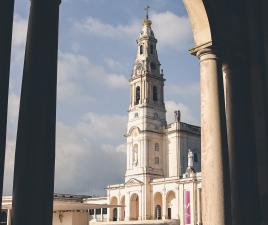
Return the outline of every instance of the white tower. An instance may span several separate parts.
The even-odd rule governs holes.
[[[151,27],[152,23],[148,16],[148,9],[147,11],[147,15],[143,22],[142,31],[141,31],[137,40],[137,56],[130,81],[131,97],[129,108],[129,116],[127,132],[127,169],[125,178],[126,182],[131,179],[134,178],[146,183],[150,179],[164,176],[165,161],[164,158],[164,129],[166,125],[166,112],[164,102],[164,84],[163,71],[160,71],[160,64],[158,57],[156,46],[157,42]]]

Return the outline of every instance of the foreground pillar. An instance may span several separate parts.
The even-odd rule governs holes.
[[[31,4],[26,47],[23,77],[17,137],[16,147],[13,192],[13,225],[52,225],[52,220],[54,182],[55,146],[56,99],[57,65],[58,35],[59,0],[32,0]]]
[[[228,61],[225,60],[223,67],[223,72],[225,80],[225,89],[226,94],[225,98],[226,104],[226,113],[228,137],[229,158],[231,189],[232,221],[234,225],[245,225],[258,224],[260,209],[259,209],[257,181],[257,167],[262,167],[264,175],[266,171],[267,166],[256,162],[256,153],[254,130],[261,133],[266,133],[261,129],[266,117],[259,111],[261,95],[253,99],[254,107],[250,107],[250,101],[249,74],[248,63],[238,57],[235,58],[228,55]],[[259,138],[256,142],[257,149],[262,149],[262,143],[266,141],[265,137],[263,139]],[[251,81],[252,85],[257,83],[258,70],[256,69],[254,73],[254,80]],[[261,119],[260,124],[256,123],[254,116]],[[254,90],[254,94],[259,92],[261,88]],[[256,114],[256,109],[258,110]]]
[[[224,97],[221,62],[213,50],[208,48],[198,51],[197,55],[200,59],[201,87],[201,146],[202,172],[203,176],[202,185],[202,217],[204,225],[229,225],[231,220],[230,209],[230,201],[228,163],[228,149],[226,133],[225,107],[224,102]]]
[[[8,100],[8,91],[9,83],[10,63],[11,51],[12,29],[13,22],[14,4],[14,0],[3,0],[0,4],[0,110],[0,168],[0,210],[1,212],[2,202],[3,183],[4,167],[5,157],[6,139],[7,114]]]

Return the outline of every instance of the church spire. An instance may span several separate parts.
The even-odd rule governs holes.
[[[132,93],[130,105],[130,110],[135,110],[136,106],[145,106],[154,107],[165,112],[163,88],[165,79],[163,78],[163,74],[161,70],[161,65],[158,58],[157,47],[157,40],[155,37],[153,30],[151,26],[152,22],[149,18],[149,5],[145,9],[146,14],[143,22],[142,29],[137,39],[137,54],[133,70],[131,77]]]

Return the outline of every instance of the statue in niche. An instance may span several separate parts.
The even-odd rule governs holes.
[[[192,152],[190,148],[188,151],[188,168],[193,168],[194,156],[193,152]]]
[[[134,166],[137,166],[138,162],[138,148],[136,144],[133,149],[133,161],[132,161]]]

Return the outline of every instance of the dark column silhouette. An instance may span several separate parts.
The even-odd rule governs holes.
[[[26,47],[22,86],[18,127],[15,160],[15,165],[13,189],[13,225],[50,225],[52,222],[53,202],[54,182],[55,146],[56,99],[57,73],[58,32],[59,10],[60,0],[32,0],[31,4]]]
[[[14,4],[14,0],[2,0],[0,8],[0,110],[0,168],[0,195],[1,193],[0,202],[0,210],[1,212],[2,200],[3,185],[4,165],[5,159],[6,137],[7,114],[8,98],[9,81],[10,65],[11,50],[12,30],[13,20]]]

